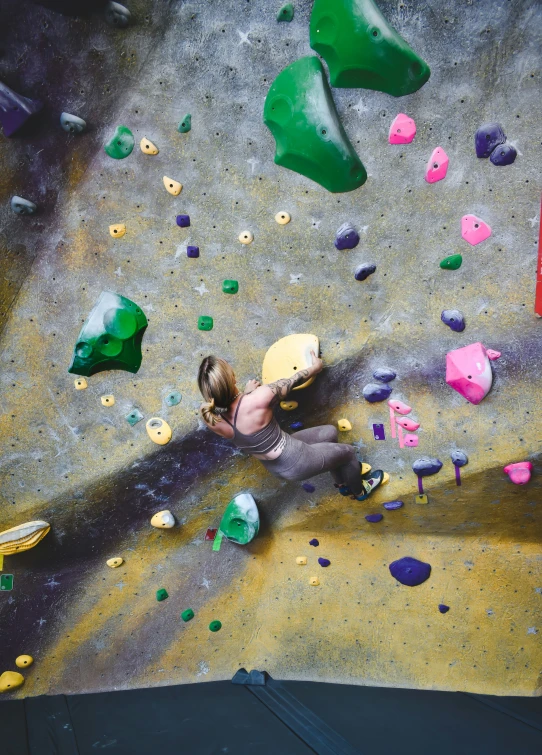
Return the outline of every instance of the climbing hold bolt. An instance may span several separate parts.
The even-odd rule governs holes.
[[[442,614],[443,614],[447,613],[450,609],[450,607],[444,604],[439,604],[438,607],[439,612]]]
[[[478,244],[487,239],[491,234],[491,228],[486,222],[474,215],[469,214],[462,217],[461,222],[461,234],[464,240],[473,246]]]
[[[505,143],[506,137],[502,128],[498,123],[489,123],[481,126],[475,133],[475,149],[478,158],[486,158],[490,156],[493,151],[497,146]]]
[[[134,426],[144,418],[144,415],[136,408],[128,413],[125,417],[126,421],[132,426]]]
[[[163,176],[163,182],[164,186],[168,192],[174,196],[178,196],[181,192],[183,187],[182,184],[177,181],[166,176]]]
[[[246,245],[251,243],[253,241],[254,237],[251,231],[243,231],[239,236],[238,238],[241,243]]]
[[[165,588],[161,588],[156,591],[156,599],[159,603],[160,602],[167,599],[169,596],[167,591]]]
[[[313,546],[314,547],[318,547],[319,545],[319,541],[315,538],[314,538],[309,541],[309,545]]]
[[[318,586],[320,583],[319,578],[314,576],[309,579],[309,584],[313,586]]]
[[[179,227],[189,227],[190,225],[190,217],[185,214],[181,214],[176,216],[176,222]]]
[[[403,501],[397,500],[393,501],[391,501],[383,503],[383,507],[388,510],[396,510],[400,508],[404,505]]]
[[[390,127],[388,139],[390,144],[407,144],[412,142],[416,134],[416,126],[414,120],[405,114],[399,113],[395,118]]]
[[[185,116],[179,124],[178,129],[179,133],[186,133],[190,131],[191,129],[191,114],[186,114]]]
[[[129,10],[124,6],[112,0],[108,0],[105,9],[105,18],[107,23],[111,26],[117,28],[126,28],[129,24],[131,15]]]
[[[104,146],[105,151],[112,159],[122,159],[128,157],[131,153],[134,147],[134,138],[132,132],[125,126],[119,125],[111,138]]]
[[[388,383],[392,381],[396,378],[396,373],[388,367],[384,367],[376,369],[373,373],[373,378],[380,382]]]
[[[60,122],[61,126],[66,132],[74,134],[78,134],[83,132],[86,128],[87,124],[82,118],[63,112],[60,117]]]
[[[217,632],[222,628],[222,624],[219,620],[214,620],[210,622],[209,626],[209,630],[212,632]]]
[[[156,528],[173,528],[175,524],[175,520],[173,516],[169,510],[164,510],[154,514],[150,521],[151,525]]]
[[[180,403],[182,399],[181,392],[173,391],[167,395],[165,399],[165,403],[169,406],[174,406]]]
[[[10,205],[13,212],[20,215],[31,215],[36,213],[38,208],[36,204],[31,201],[16,195],[14,195],[11,199]]]
[[[533,468],[532,462],[526,461],[524,462],[513,463],[504,467],[504,472],[509,475],[510,480],[517,485],[523,485],[529,482]]]
[[[29,118],[37,113],[42,109],[43,105],[41,101],[23,97],[12,90],[6,85],[0,82],[0,124],[2,125],[4,136],[9,137],[25,123]]]
[[[429,578],[431,571],[430,565],[412,557],[405,557],[390,563],[389,568],[390,572],[393,577],[402,584],[408,586],[416,586],[421,584]]]
[[[358,266],[355,271],[354,276],[357,281],[363,281],[366,279],[376,271],[376,264],[370,264],[366,263]]]
[[[445,258],[440,262],[440,266],[442,269],[455,270],[460,269],[463,259],[461,254],[455,254]]]
[[[363,389],[363,395],[366,401],[373,403],[387,400],[391,394],[392,388],[386,384],[373,384],[375,383],[366,385]]]
[[[379,513],[375,513],[377,514],[370,514],[365,516],[365,519],[370,523],[376,523],[380,522],[383,518],[383,515]]]
[[[0,693],[4,692],[11,691],[23,685],[24,681],[24,677],[18,672],[6,671],[0,675]]]
[[[495,148],[490,157],[490,162],[496,166],[504,166],[512,164],[515,160],[517,156],[517,151],[510,143],[506,143]]]
[[[275,218],[276,222],[281,225],[284,225],[289,223],[291,219],[291,217],[288,212],[283,211],[276,213]]]
[[[199,258],[199,248],[200,247],[189,245],[187,247],[187,257],[190,258]]]
[[[113,238],[120,238],[124,236],[126,232],[126,228],[125,224],[115,224],[109,226],[109,230],[110,234]]]
[[[343,418],[343,419],[338,420],[338,427],[339,431],[346,432],[352,430],[352,426],[348,419]]]
[[[291,411],[294,410],[299,407],[298,406],[298,402],[294,401],[282,401],[280,402],[280,406],[283,410],[287,411]]]
[[[360,240],[359,234],[357,232],[350,223],[346,222],[338,229],[334,243],[335,247],[339,250],[352,249],[356,247]]]
[[[293,4],[289,3],[280,8],[277,15],[277,22],[292,22],[294,15],[294,8]]]
[[[318,561],[319,565],[324,568],[329,566],[331,562],[328,559],[320,557],[319,556]]]
[[[86,379],[84,378],[76,378],[74,381],[74,385],[76,390],[83,390],[87,388],[88,387],[88,383]]]
[[[459,310],[453,309],[451,310],[444,310],[441,314],[441,318],[442,322],[449,326],[453,331],[457,332],[461,332],[465,330],[465,322],[463,314]]]
[[[110,407],[114,405],[115,404],[115,400],[113,395],[109,394],[101,396],[101,402],[103,406]]]
[[[147,433],[153,442],[160,445],[165,445],[171,440],[172,432],[170,427],[167,422],[157,417],[153,417],[148,420],[146,424]]]
[[[239,287],[238,281],[227,279],[223,281],[222,288],[223,293],[230,294],[234,294],[238,293]]]
[[[296,563],[299,565],[306,565],[307,563],[307,557],[305,556],[300,556],[296,557]]]
[[[195,615],[193,609],[189,608],[184,610],[183,610],[181,614],[181,617],[184,622],[187,622],[193,619]]]
[[[121,557],[115,557],[107,560],[106,563],[110,568],[116,568],[120,566],[124,563],[124,559]]]
[[[33,664],[33,657],[29,655],[21,655],[16,658],[15,663],[18,668],[26,668]]]
[[[154,143],[145,137],[143,137],[140,142],[140,147],[141,151],[145,154],[152,155],[157,155],[159,152],[158,148],[154,144]]]
[[[434,475],[440,471],[442,467],[442,462],[437,458],[425,457],[421,457],[413,463],[412,468],[414,472],[418,477]]]
[[[425,179],[428,183],[435,183],[445,178],[447,173],[449,163],[449,159],[443,148],[437,147],[432,153],[430,158],[426,166]]]
[[[198,330],[209,331],[213,329],[213,317],[201,315],[198,319]]]

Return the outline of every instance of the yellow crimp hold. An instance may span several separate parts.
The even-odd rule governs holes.
[[[361,474],[363,475],[371,471],[372,468],[371,465],[370,465],[366,463],[362,463],[361,466]]]
[[[239,236],[239,240],[241,243],[246,245],[251,243],[253,241],[254,237],[251,231],[243,231]]]
[[[101,402],[103,406],[109,407],[114,405],[115,403],[115,399],[113,395],[105,395],[101,397]]]
[[[352,426],[348,419],[341,419],[339,420],[338,421],[338,430],[344,432],[352,430]]]
[[[298,402],[294,401],[282,401],[280,402],[280,406],[283,410],[288,411],[290,411],[295,410],[298,406]]]
[[[307,563],[307,557],[305,556],[298,556],[300,557],[296,557],[296,563],[299,565],[306,565]]]
[[[17,667],[21,668],[25,668],[30,666],[33,662],[33,660],[32,656],[28,655],[21,655],[16,658],[15,662]]]
[[[288,212],[282,211],[280,212],[279,212],[275,215],[275,219],[278,224],[284,225],[289,223],[291,219],[291,217]]]
[[[320,583],[318,577],[314,576],[309,579],[309,581],[310,585],[314,586],[318,586]]]
[[[428,504],[428,499],[426,494],[419,494],[415,496],[415,503],[422,504]]]
[[[389,483],[390,479],[390,475],[386,472],[384,472],[383,478],[381,484],[381,485],[385,485]]]
[[[148,420],[146,424],[147,433],[153,442],[160,445],[166,445],[171,439],[172,435],[172,431],[167,422],[157,417],[153,417]]]
[[[158,148],[148,139],[145,137],[141,139],[140,146],[142,152],[149,155],[157,155],[159,152]]]
[[[124,561],[125,560],[121,557],[117,557],[106,560],[106,564],[111,568],[116,568],[120,566],[121,566]]]
[[[109,226],[109,230],[110,234],[113,238],[120,238],[124,236],[126,232],[126,228],[125,224],[114,224]]]
[[[88,383],[86,379],[83,377],[81,377],[74,380],[74,385],[76,390],[82,390],[87,388],[88,387]]]
[[[13,690],[21,686],[25,681],[23,676],[18,672],[6,671],[0,675],[0,693]]]
[[[174,196],[178,196],[181,192],[183,187],[181,183],[164,175],[163,182],[165,187],[168,192]]]

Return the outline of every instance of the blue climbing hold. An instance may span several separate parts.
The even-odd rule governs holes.
[[[371,403],[380,402],[388,399],[393,389],[388,384],[373,384],[375,383],[366,385],[363,389],[363,395],[366,400]]]
[[[465,466],[468,462],[468,458],[465,452],[458,450],[454,450],[451,455],[451,459],[453,463],[456,467],[460,467]]]
[[[383,367],[385,368],[379,368],[374,371],[373,375],[374,379],[378,380],[379,382],[388,383],[392,381],[396,378],[396,373],[389,368]]]
[[[489,157],[495,148],[499,145],[505,143],[506,137],[501,126],[497,123],[483,124],[476,132],[475,137],[475,145],[476,153],[478,158],[485,158]]]
[[[191,245],[187,246],[187,257],[192,258],[199,258],[199,247],[195,246],[189,246]]]
[[[465,320],[463,315],[460,311],[455,309],[445,310],[441,313],[441,318],[442,322],[449,326],[452,330],[456,332],[460,332],[464,331],[465,327]]]
[[[371,264],[367,263],[360,265],[356,268],[354,276],[357,281],[363,281],[371,275],[376,271],[376,264]]]
[[[176,222],[179,227],[189,227],[190,225],[190,219],[189,215],[181,214],[176,216]]]
[[[309,545],[313,546],[314,547],[318,547],[319,545],[319,541],[315,538],[314,538],[309,541]]]
[[[450,607],[444,604],[439,604],[438,608],[441,614],[443,614],[447,613],[450,609]]]
[[[370,514],[365,516],[366,520],[371,523],[375,523],[379,522],[383,519],[383,515],[378,513],[376,514]]]
[[[413,463],[412,468],[414,472],[418,477],[434,475],[440,471],[443,465],[441,461],[437,458],[425,457],[421,457]]]
[[[421,584],[429,578],[431,571],[430,565],[412,557],[404,557],[389,564],[389,569],[392,576],[403,585],[410,586],[416,586]]]
[[[301,421],[298,421],[291,423],[290,427],[294,430],[299,430],[303,428],[303,424]]]
[[[383,507],[388,510],[395,510],[400,508],[404,505],[403,501],[397,500],[393,501],[391,501],[383,503]]]
[[[506,143],[499,146],[490,154],[490,162],[496,166],[504,166],[512,164],[515,160],[517,156],[517,151],[510,143]]]
[[[336,248],[339,250],[352,249],[356,247],[360,240],[359,234],[357,232],[349,223],[345,223],[337,230],[336,238],[334,243]]]
[[[310,493],[315,492],[315,487],[311,484],[307,482],[303,482],[302,485],[302,487],[305,491]]]
[[[323,558],[319,557],[321,558],[318,558],[318,562],[320,566],[324,567],[324,568],[329,566],[331,562],[330,561],[330,560]]]

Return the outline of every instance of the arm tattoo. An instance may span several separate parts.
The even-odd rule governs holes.
[[[280,379],[274,382],[268,384],[268,386],[274,395],[270,405],[274,406],[287,396],[293,388],[307,381],[310,376],[310,369],[304,369],[295,373],[292,377],[288,378]]]

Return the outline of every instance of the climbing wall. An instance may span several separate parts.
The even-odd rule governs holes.
[[[309,30],[312,2],[296,0],[293,21],[277,23],[278,4],[246,1],[130,2],[131,24],[125,29],[110,28],[99,13],[73,19],[37,5],[6,0],[2,7],[0,79],[17,92],[45,102],[43,111],[19,133],[0,139],[1,504],[0,531],[34,520],[49,522],[52,530],[31,550],[4,558],[0,599],[0,672],[14,669],[17,655],[34,657],[18,695],[94,691],[231,678],[239,667],[264,669],[279,678],[518,695],[541,695],[542,580],[541,337],[534,309],[540,193],[540,6],[535,0],[381,1],[382,14],[431,68],[431,79],[418,91],[399,98],[369,89],[332,88],[338,116],[369,177],[354,191],[331,193],[308,178],[274,163],[275,140],[263,122],[264,102],[274,79],[288,65],[311,53]],[[262,358],[275,340],[292,333],[316,333],[326,368],[311,386],[296,393],[297,410],[278,413],[282,426],[351,422],[341,439],[357,445],[362,460],[389,473],[389,483],[363,504],[339,496],[326,475],[306,486],[280,481],[201,426],[196,375],[201,358],[213,352],[231,361],[240,383],[261,375]],[[68,370],[80,330],[103,290],[115,292],[133,301],[147,317],[139,372],[105,371],[87,378],[88,388],[78,391]],[[492,364],[493,388],[477,406],[446,385],[446,353],[478,342],[502,355]],[[242,491],[253,494],[261,516],[260,534],[246,547],[224,541],[217,552],[205,531],[217,527],[228,501]],[[410,405],[419,447],[401,447],[391,434],[389,404],[365,401],[364,389],[384,366],[396,372],[391,398]],[[486,122],[499,122],[518,154],[514,163],[501,168],[475,156],[474,133]],[[431,565],[430,579],[413,588],[398,583],[388,565],[405,556]],[[136,146],[126,159],[113,159],[103,150],[120,124],[132,131]],[[399,112],[415,120],[417,133],[410,144],[389,144],[388,129]],[[474,247],[462,237],[461,217],[472,214],[491,227],[491,236]],[[450,158],[445,179],[426,182],[426,163],[438,147]],[[154,416],[170,424],[173,439],[165,446],[153,443],[144,426]],[[535,467],[529,484],[515,486],[502,467],[529,459]],[[361,237],[355,249],[336,249],[336,232],[347,222]],[[440,473],[419,479],[411,467],[422,456],[442,461]],[[58,122],[63,111],[85,118],[86,131],[66,134]],[[39,212],[24,217],[9,209],[13,194],[33,201]],[[441,312],[455,309],[463,314],[467,327],[458,333],[441,321]],[[175,516],[174,528],[154,529],[149,519],[166,508]],[[458,478],[450,456],[459,449],[469,457]],[[441,269],[441,260],[459,253],[463,259],[460,269]],[[184,185],[177,197],[165,191],[164,175]],[[353,276],[360,265],[377,267],[364,281]],[[224,280],[239,282],[236,295],[223,293]],[[142,138],[159,148],[155,155],[139,148]],[[212,330],[198,329],[201,316],[213,318]],[[127,229],[120,238],[109,231],[120,223]],[[292,217],[286,225],[274,220],[281,211]],[[191,131],[177,130],[190,113]],[[105,565],[110,558],[124,559],[117,569]],[[185,623],[180,613],[191,608],[195,617]],[[199,258],[186,255],[188,246],[199,247]],[[177,224],[178,215],[189,215],[189,227]],[[400,509],[383,508],[390,501],[403,501]],[[417,503],[421,485],[428,504]]]

